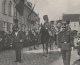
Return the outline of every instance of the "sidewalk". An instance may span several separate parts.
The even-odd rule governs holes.
[[[55,51],[53,53],[53,50],[51,56],[50,54],[48,58],[44,57],[42,54],[42,48],[41,50],[42,46],[40,45],[41,46],[36,48],[38,49],[36,50],[29,51],[29,48],[24,48],[22,53],[22,57],[23,61],[22,63],[17,63],[13,62],[15,61],[15,51],[14,50],[10,50],[4,51],[0,53],[0,59],[1,57],[0,61],[0,65],[48,65],[54,61],[55,61],[59,58],[61,54],[59,52]]]
[[[17,63],[13,62],[15,61],[15,51],[14,50],[10,50],[4,51],[0,53],[0,65],[63,65],[61,54],[61,53],[56,50],[53,50],[51,54],[49,54],[49,56],[47,58],[42,55],[43,50],[42,52],[42,46],[40,45],[41,46],[36,48],[38,49],[36,50],[29,51],[29,48],[24,48],[22,53],[22,57],[23,61],[22,63]],[[76,65],[74,64],[79,65],[80,65],[80,63],[75,61],[80,57],[77,55],[77,50],[73,50],[75,51],[72,51],[71,58],[71,65]]]
[[[33,53],[43,53],[43,51],[42,47],[43,49],[42,45],[39,45],[39,47],[36,47],[36,51],[32,45],[31,49],[32,47],[32,50],[29,50],[29,47],[26,48],[26,46],[23,50],[23,53],[28,53],[26,54]],[[57,51],[57,49],[53,49],[52,51],[51,49],[51,52]],[[48,49],[49,51],[50,52],[50,48]]]

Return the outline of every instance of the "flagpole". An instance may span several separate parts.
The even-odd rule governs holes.
[[[31,15],[34,9],[37,2],[38,1],[36,1],[29,15],[28,14],[28,19],[30,22],[30,30],[31,28],[31,23],[30,18],[31,20]]]
[[[34,9],[37,2],[38,1],[36,1],[29,15],[28,14],[28,19],[30,17]]]

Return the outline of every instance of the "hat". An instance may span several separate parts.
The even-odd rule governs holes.
[[[62,28],[66,28],[66,23],[63,23]]]
[[[48,19],[48,15],[44,15],[43,17],[44,21],[46,19]]]
[[[14,23],[17,23],[18,25],[18,19],[14,19]]]
[[[65,22],[67,23],[65,24],[70,24],[70,20],[69,20]]]
[[[54,23],[54,21],[50,21],[50,23]]]
[[[14,25],[13,28],[14,31],[16,28],[19,28],[18,25]]]

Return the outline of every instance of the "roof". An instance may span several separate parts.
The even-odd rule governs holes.
[[[62,23],[62,20],[58,20],[55,22],[59,23]]]
[[[64,14],[62,19],[64,20],[62,21],[80,21],[80,14]]]

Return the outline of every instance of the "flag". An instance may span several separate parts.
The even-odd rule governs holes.
[[[30,13],[28,17],[29,18],[33,12],[34,9],[37,1],[36,1],[33,7],[33,8]]]
[[[24,2],[20,1],[19,2],[15,7],[17,11],[18,11],[21,16],[23,16],[24,6]]]
[[[30,15],[29,13],[28,19],[30,17],[34,9],[35,5],[34,4],[33,10],[32,8]]]

